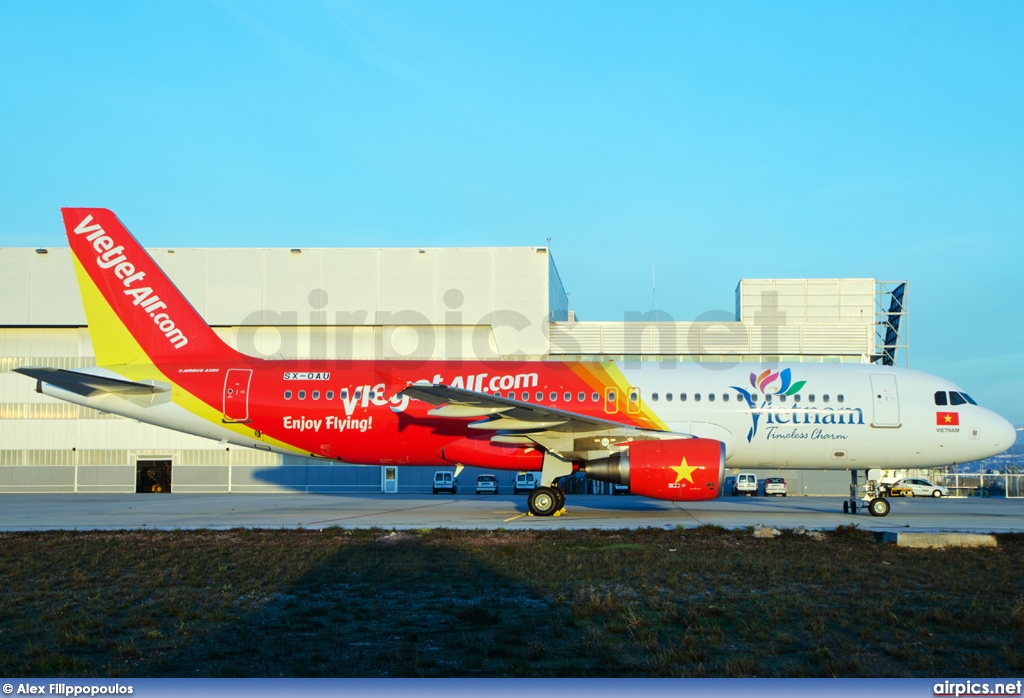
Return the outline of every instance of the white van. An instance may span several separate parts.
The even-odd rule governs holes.
[[[436,471],[433,480],[433,494],[445,491],[453,494],[457,493],[456,479],[453,472],[449,471]]]
[[[536,474],[531,472],[519,472],[514,482],[514,493],[518,494],[522,492],[528,492],[538,488],[538,480]]]
[[[757,496],[758,483],[756,474],[752,473],[739,473],[736,477],[732,489],[732,496],[737,496],[741,493],[750,496]]]

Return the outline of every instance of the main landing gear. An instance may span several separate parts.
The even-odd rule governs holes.
[[[548,451],[544,455],[541,476],[541,486],[536,488],[529,494],[528,501],[529,512],[535,516],[549,516],[556,515],[564,511],[566,499],[565,494],[554,485],[558,479],[572,473],[572,463],[560,459]]]
[[[536,516],[550,516],[563,509],[565,502],[565,495],[556,487],[542,487],[535,488],[528,497],[529,512]]]
[[[877,469],[866,470],[866,481],[864,485],[858,485],[857,471],[851,471],[850,498],[843,502],[843,514],[857,514],[858,503],[873,516],[880,517],[886,516],[890,511],[889,501],[884,497],[881,482],[881,470]]]

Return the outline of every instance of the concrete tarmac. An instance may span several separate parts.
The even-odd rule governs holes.
[[[761,524],[781,528],[833,529],[850,523],[871,531],[1024,532],[1024,499],[964,499],[894,498],[889,516],[872,518],[866,511],[844,516],[841,497],[725,498],[707,502],[670,503],[636,496],[569,495],[566,514],[547,518],[528,516],[525,495],[313,494],[147,494],[143,495],[89,494],[0,494],[0,531],[63,530],[286,528],[319,528],[330,527],[400,529],[437,528],[474,529],[612,529],[694,527],[711,524],[731,529]]]

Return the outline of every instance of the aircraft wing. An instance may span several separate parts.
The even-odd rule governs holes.
[[[627,441],[678,439],[699,437],[722,441],[726,446],[727,457],[731,456],[735,439],[724,426],[705,422],[691,422],[673,425],[681,431],[658,430],[622,424],[614,421],[492,395],[443,385],[413,384],[398,393],[436,406],[426,413],[433,417],[460,419],[480,418],[467,426],[484,434],[491,433],[491,442],[510,444],[535,444],[568,457],[584,459],[598,458]]]
[[[493,440],[511,442],[516,440],[516,435],[521,435],[539,443],[549,442],[549,437],[570,437],[585,434],[600,434],[616,439],[626,440],[630,438],[647,439],[669,437],[671,432],[645,429],[563,410],[443,385],[413,384],[399,393],[437,406],[428,412],[429,416],[459,419],[479,417],[480,419],[469,424],[469,428],[495,433]],[[686,438],[684,434],[673,434],[672,438]]]
[[[85,397],[89,397],[103,393],[110,393],[125,396],[140,396],[169,391],[171,387],[156,384],[140,383],[73,371],[46,367],[26,367],[13,369],[13,371],[33,378],[56,387]]]

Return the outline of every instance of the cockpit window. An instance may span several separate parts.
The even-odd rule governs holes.
[[[934,396],[935,405],[942,406],[947,406],[947,393],[944,391],[937,391]]]
[[[965,404],[978,405],[970,396],[965,393],[960,392],[950,391],[949,396],[951,405],[961,405]]]

